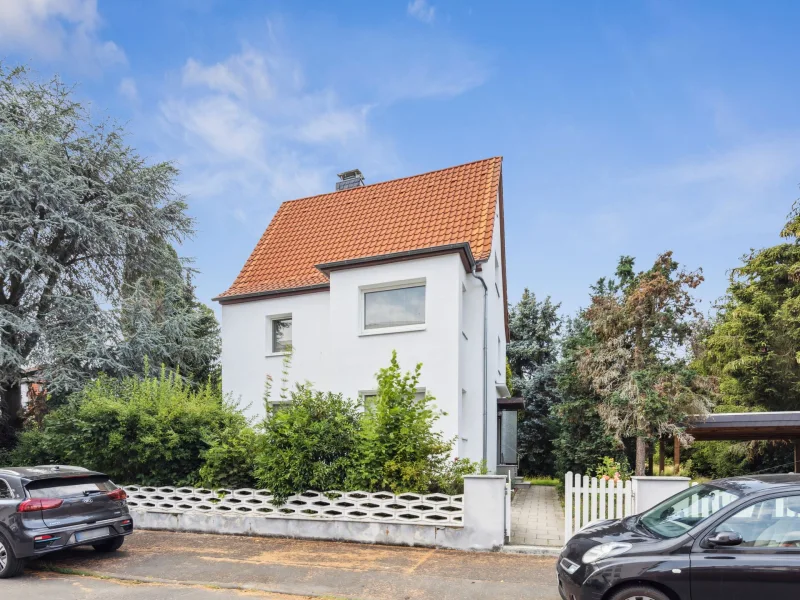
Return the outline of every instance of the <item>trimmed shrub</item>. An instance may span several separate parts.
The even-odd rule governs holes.
[[[205,453],[205,461],[199,472],[199,485],[210,488],[221,488],[232,489],[257,487],[257,481],[255,471],[255,457],[265,452],[265,442],[264,435],[256,431],[245,423],[235,423],[214,435],[210,447]]]
[[[361,430],[358,437],[357,462],[347,481],[349,489],[390,490],[394,492],[407,492],[428,493],[439,474],[443,472],[454,441],[447,442],[441,433],[433,428],[442,413],[434,411],[431,405],[435,398],[428,394],[421,398],[416,396],[422,364],[417,365],[413,373],[402,373],[394,351],[390,366],[379,371],[377,375],[378,387],[374,405],[363,413]]]
[[[358,405],[339,394],[317,392],[307,385],[299,385],[291,394],[287,405],[273,410],[264,424],[264,434],[260,452],[255,457],[255,475],[259,486],[269,489],[277,501],[282,502],[290,495],[312,489],[322,491],[343,490],[347,475],[352,469],[360,425]]]
[[[227,435],[228,431],[240,432],[248,426],[245,417],[229,403],[224,401],[218,386],[208,384],[195,390],[184,384],[178,374],[168,374],[162,369],[161,376],[141,379],[132,376],[118,380],[102,376],[68,399],[67,403],[46,415],[41,426],[33,425],[23,431],[11,457],[13,463],[19,465],[56,463],[78,465],[106,473],[119,484],[163,485],[188,485],[196,483],[207,451]]]
[[[464,493],[464,476],[478,474],[478,473],[485,474],[481,464],[465,458],[453,458],[455,459],[445,461],[439,470],[434,476],[430,491],[432,493],[439,493],[447,495],[456,495]]]

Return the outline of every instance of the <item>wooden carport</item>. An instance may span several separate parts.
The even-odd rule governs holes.
[[[800,473],[800,411],[788,411],[786,412],[733,413],[713,413],[704,418],[692,421],[686,430],[697,441],[720,441],[786,440],[794,442],[794,473]],[[680,445],[676,437],[674,444],[674,453],[675,475],[680,471]],[[660,466],[663,473],[663,446]]]

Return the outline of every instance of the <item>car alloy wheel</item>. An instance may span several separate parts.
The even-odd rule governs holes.
[[[3,571],[6,567],[8,560],[8,552],[5,546],[1,540],[0,542],[0,571]]]

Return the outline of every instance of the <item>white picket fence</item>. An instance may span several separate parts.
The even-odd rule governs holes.
[[[565,540],[570,539],[573,534],[592,521],[604,519],[618,519],[632,514],[632,484],[630,480],[623,480],[615,481],[567,472],[565,476]]]

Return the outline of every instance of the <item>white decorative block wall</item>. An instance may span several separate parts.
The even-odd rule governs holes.
[[[289,497],[284,504],[278,505],[269,491],[252,489],[219,490],[185,487],[164,487],[126,486],[129,507],[150,512],[229,514],[252,517],[369,522],[414,523],[455,527],[463,527],[463,495],[450,496],[441,494],[420,495],[408,493],[396,495],[388,492],[347,492],[333,491],[325,492],[309,491]]]

